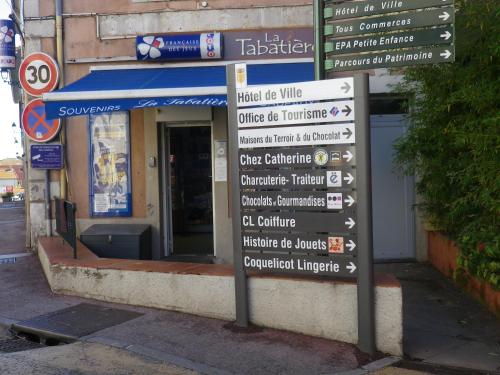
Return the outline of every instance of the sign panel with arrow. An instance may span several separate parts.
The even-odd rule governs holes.
[[[340,36],[347,36],[367,34],[426,27],[449,24],[454,23],[454,8],[452,7],[437,9],[426,9],[409,13],[402,13],[394,15],[373,17],[369,18],[359,18],[351,20],[341,21],[334,21],[328,25],[332,35],[337,37]],[[328,34],[326,30],[324,34]]]
[[[274,212],[263,211],[259,212],[244,212],[242,215],[242,230],[247,231],[264,230],[268,232],[287,232],[291,231],[331,233],[339,234],[348,233],[354,233],[356,230],[356,215],[352,212],[334,212],[330,213],[322,212]]]
[[[451,25],[449,27],[397,32],[388,34],[364,36],[345,38],[333,38],[325,44],[326,52],[332,52],[336,54],[343,54],[370,51],[384,50],[436,45],[449,44],[453,41],[454,29]]]
[[[381,52],[369,54],[341,55],[332,57],[325,65],[328,68],[338,71],[350,71],[358,69],[368,69],[414,65],[448,62],[454,61],[454,49],[447,46],[444,47],[426,48],[417,49]]]
[[[343,79],[304,82],[298,83],[260,86],[244,88],[246,89],[237,91],[237,102],[238,108],[253,106],[258,106],[282,104],[293,103],[308,101],[332,100],[337,99],[351,98],[354,96],[353,91],[353,78],[347,77]]]
[[[297,168],[328,167],[345,166],[343,165],[355,166],[356,162],[355,157],[355,147],[351,146],[338,145],[334,146],[303,147],[290,149],[277,148],[267,149],[240,150],[239,155],[239,163],[241,170],[253,169],[274,169],[278,167]]]
[[[353,122],[345,124],[334,124],[279,128],[268,128],[246,129],[240,130],[238,140],[240,149],[251,148],[300,146],[313,145],[353,144],[355,131]]]
[[[347,101],[333,101],[292,105],[265,107],[259,107],[248,109],[242,109],[238,110],[238,125],[240,128],[249,127],[274,126],[279,126],[299,124],[318,123],[346,122],[354,120],[354,103],[352,99]]]
[[[351,257],[331,257],[302,255],[264,254],[250,252],[246,251],[243,255],[243,262],[246,269],[251,270],[256,270],[264,272],[289,273],[297,274],[316,275],[331,276],[353,278],[357,277],[357,266]]]
[[[370,0],[365,2],[354,1],[350,1],[340,4],[327,6],[324,11],[325,17],[331,18],[335,20],[345,19],[358,17],[397,12],[450,5],[453,4],[454,0],[420,0],[390,1]]]
[[[243,250],[265,251],[299,253],[307,253],[329,255],[356,255],[357,251],[356,239],[350,236],[346,236],[323,234],[291,234],[287,233],[279,234],[243,232],[242,235],[242,242]]]
[[[329,169],[313,170],[285,170],[277,172],[272,170],[240,171],[240,184],[242,189],[279,189],[286,188],[299,189],[297,188],[308,189],[312,188],[319,189],[324,189],[333,188],[347,190],[355,188],[355,172],[350,168],[344,168],[333,170]]]

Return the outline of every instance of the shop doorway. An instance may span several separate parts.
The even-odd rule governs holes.
[[[212,135],[211,126],[182,126],[171,125],[162,127],[165,150],[163,159],[164,189],[164,238],[165,256],[173,260],[200,261],[209,261],[214,255],[212,175]]]

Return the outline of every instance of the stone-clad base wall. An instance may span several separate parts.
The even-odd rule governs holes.
[[[79,260],[71,259],[71,250],[61,244],[61,239],[43,238],[39,241],[38,254],[46,276],[53,292],[113,302],[159,308],[226,320],[235,320],[234,280],[231,267],[218,265],[203,265],[184,263],[106,259],[98,258],[79,243]],[[249,279],[248,288],[251,321],[256,325],[285,330],[352,343],[357,343],[357,287],[355,283],[328,280],[317,278],[296,278],[252,274]],[[382,276],[377,278],[375,294],[376,300],[376,344],[380,351],[394,355],[402,355],[402,294],[399,282],[394,277]]]

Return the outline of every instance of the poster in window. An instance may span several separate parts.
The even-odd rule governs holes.
[[[131,194],[130,169],[129,112],[112,112],[89,116],[90,148],[89,152],[90,160],[89,166],[90,182],[90,211],[92,216],[131,216]]]

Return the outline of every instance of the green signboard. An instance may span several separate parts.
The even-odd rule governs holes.
[[[412,10],[449,5],[453,4],[454,0],[395,0],[389,1],[371,0],[369,1],[351,1],[340,4],[331,4],[325,7],[324,12],[324,18],[329,19],[338,20],[352,18],[375,15],[389,13],[393,13]]]
[[[324,71],[348,71],[409,66],[414,65],[453,62],[455,58],[455,49],[454,42],[455,36],[454,23],[455,17],[454,0],[369,0],[365,1],[347,1],[340,4],[328,4],[324,9],[325,26],[320,30],[324,32]]]
[[[447,46],[443,47],[425,48],[395,51],[390,51],[366,54],[331,56],[325,63],[325,69],[337,71],[349,71],[403,66],[449,62],[454,61],[454,49]]]
[[[438,9],[427,9],[393,15],[389,15],[367,18],[362,18],[343,21],[334,21],[329,24],[325,25],[325,35],[332,35],[336,37],[349,36],[376,33],[410,29],[449,24],[454,22],[454,7],[446,7]]]
[[[325,53],[344,54],[368,51],[375,51],[404,48],[449,44],[453,42],[454,36],[454,30],[453,26],[447,26],[449,27],[406,31],[392,33],[346,38],[333,38],[325,43]]]

